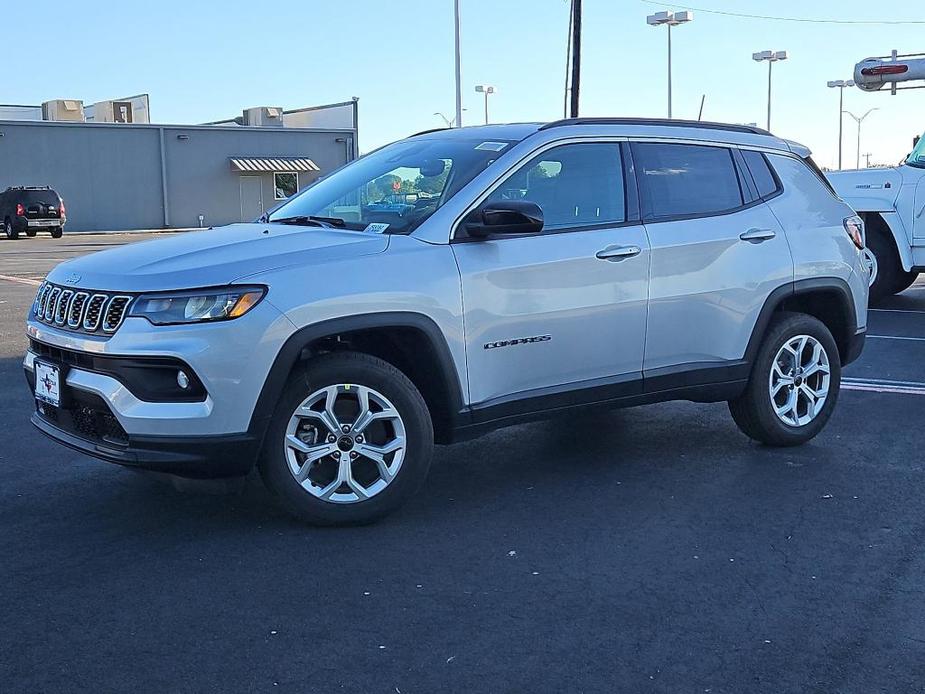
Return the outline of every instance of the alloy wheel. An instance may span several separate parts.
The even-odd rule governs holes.
[[[787,425],[797,427],[803,426],[813,421],[823,408],[829,393],[830,381],[830,365],[828,355],[820,341],[809,335],[798,335],[787,340],[779,350],[772,363],[769,379],[769,386],[771,403],[777,416]]]
[[[331,503],[346,504],[362,502],[382,492],[394,479],[403,463],[406,447],[405,425],[397,409],[384,395],[373,389],[362,385],[338,384],[319,389],[306,398],[294,411],[288,423],[285,438],[285,454],[290,472],[303,489],[317,498]]]

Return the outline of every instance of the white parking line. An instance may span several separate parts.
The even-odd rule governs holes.
[[[920,388],[893,386],[883,384],[867,383],[841,383],[841,390],[849,390],[869,392],[899,394],[918,395],[925,396],[925,388]]]
[[[871,308],[867,311],[874,312],[893,312],[902,313],[921,314],[925,314],[925,310],[903,309],[897,309],[875,308]]]
[[[0,280],[4,280],[28,285],[33,286],[37,286],[41,285],[41,281],[32,279],[5,275],[0,275]]]
[[[894,340],[917,341],[925,341],[925,337],[896,336],[882,335],[867,335],[867,338],[872,339],[890,339]]]

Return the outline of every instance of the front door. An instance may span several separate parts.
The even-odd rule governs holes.
[[[652,247],[648,327],[644,369],[648,389],[657,390],[678,384],[679,372],[704,370],[705,381],[722,376],[714,367],[731,367],[742,361],[759,313],[771,291],[793,280],[793,263],[787,239],[777,220],[763,199],[775,196],[777,183],[770,171],[761,153],[746,166],[755,169],[754,177],[746,170],[745,155],[739,156],[731,147],[663,142],[642,142],[631,145],[640,189],[642,214]],[[693,384],[689,374],[680,381]]]
[[[503,181],[481,205],[504,199],[528,200],[539,204],[544,214],[544,229],[540,235],[478,239],[464,238],[464,231],[458,229],[452,245],[461,275],[471,402],[477,407],[519,400],[524,410],[554,406],[566,391],[580,391],[585,399],[601,399],[639,389],[644,351],[649,250],[644,227],[626,209],[621,144],[617,142],[585,142],[555,146],[531,159]]]
[[[258,176],[240,176],[241,222],[252,222],[261,216],[264,212],[262,179]]]

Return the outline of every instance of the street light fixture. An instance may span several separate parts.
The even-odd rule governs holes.
[[[693,12],[689,11],[674,12],[670,11],[663,11],[647,16],[646,20],[648,25],[653,26],[667,25],[668,29],[668,118],[672,118],[672,57],[671,28],[678,25],[689,22],[693,20]]]
[[[843,131],[843,97],[845,88],[855,86],[854,80],[836,80],[827,82],[828,88],[838,88],[840,96],[839,99],[839,124],[838,147],[838,169],[842,170],[842,153]]]
[[[869,110],[861,116],[859,117],[849,111],[844,111],[856,121],[857,125],[857,148],[856,169],[860,169],[860,148],[861,126],[863,121],[874,111],[880,110],[876,107]]]
[[[757,62],[768,61],[768,92],[767,115],[767,130],[770,131],[771,125],[771,77],[772,73],[771,69],[774,62],[782,61],[788,59],[788,53],[785,51],[772,51],[768,50],[754,53],[751,58]]]
[[[489,122],[488,96],[496,91],[494,87],[489,85],[476,85],[475,92],[484,94],[484,117],[486,126]]]

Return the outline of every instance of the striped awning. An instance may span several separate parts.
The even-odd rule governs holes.
[[[311,159],[292,157],[255,158],[249,157],[231,157],[230,162],[233,170],[244,172],[316,172],[321,170]]]

